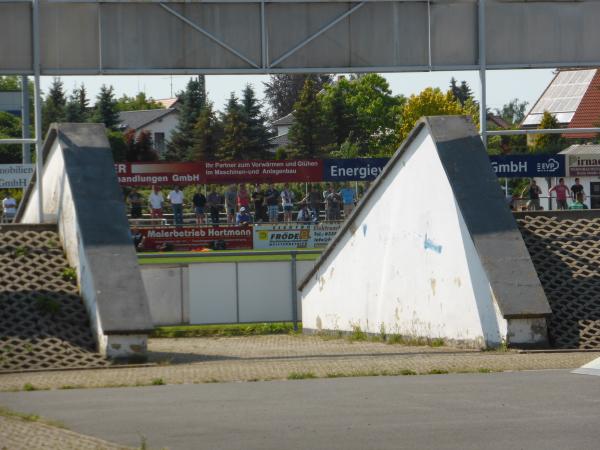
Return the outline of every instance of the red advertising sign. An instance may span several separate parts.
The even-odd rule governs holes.
[[[223,184],[236,182],[257,183],[280,182],[303,182],[320,181],[323,176],[323,165],[321,160],[249,160],[247,161],[207,161],[204,163],[205,167],[205,178],[207,183]]]
[[[144,237],[143,246],[143,250],[150,251],[154,251],[164,249],[186,251],[202,248],[211,248],[211,244],[215,241],[224,241],[226,249],[252,249],[253,241],[253,232],[251,227],[245,226],[199,226],[195,227],[163,227],[141,228],[139,230]]]
[[[161,185],[184,185],[206,183],[203,178],[204,168],[204,163],[180,163],[161,162],[157,163],[115,163],[115,169],[121,186],[149,186],[154,184]]]

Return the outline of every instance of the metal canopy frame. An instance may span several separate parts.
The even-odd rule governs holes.
[[[477,64],[433,64],[431,4],[451,3],[451,0],[364,0],[360,1],[328,0],[251,0],[149,0],[142,2],[135,0],[47,0],[48,4],[101,4],[156,4],[165,11],[247,64],[249,68],[178,68],[114,69],[103,67],[103,49],[102,8],[98,11],[98,69],[44,69],[44,75],[119,75],[136,74],[140,75],[175,74],[243,74],[385,72],[468,71],[479,71],[480,91],[480,134],[485,145],[489,135],[559,134],[600,133],[600,128],[528,130],[508,130],[486,131],[487,101],[487,89],[486,76],[487,70],[506,69],[574,67],[600,67],[600,61],[574,61],[522,63],[516,64],[488,64],[486,52],[486,4],[488,0],[455,0],[454,3],[469,3],[477,6]],[[427,65],[348,67],[281,67],[281,64],[320,36],[333,28],[369,3],[387,3],[419,3],[427,5]],[[171,5],[189,4],[219,4],[259,4],[260,61],[256,61],[205,28],[176,10]],[[331,19],[287,50],[271,62],[268,36],[266,4],[293,4],[297,3],[317,4],[322,3],[347,5],[347,10]],[[31,4],[31,14],[32,64],[29,70],[1,70],[2,74],[24,75],[23,89],[28,89],[26,76],[34,77],[34,138],[0,139],[0,144],[36,144],[36,178],[38,197],[38,217],[40,222],[44,221],[43,204],[41,93],[40,86],[41,69],[40,46],[40,0],[0,0],[0,4]],[[497,3],[517,3],[519,0],[493,0]],[[578,0],[563,0],[574,3]]]

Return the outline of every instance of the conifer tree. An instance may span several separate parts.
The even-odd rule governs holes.
[[[204,109],[200,113],[199,117],[194,129],[194,138],[192,147],[186,159],[193,161],[204,160],[211,160],[215,159],[220,142],[223,136],[222,126],[214,111],[211,103],[208,103]]]
[[[289,131],[290,146],[296,156],[304,158],[312,158],[320,156],[322,147],[328,143],[328,130],[326,126],[322,109],[317,97],[317,86],[312,77],[308,77],[306,80],[298,101],[294,106],[294,122]]]
[[[46,133],[51,123],[60,122],[64,122],[66,118],[65,108],[66,106],[66,100],[63,83],[60,78],[55,77],[51,85],[47,96],[43,104],[42,117],[42,121],[43,133]]]
[[[566,139],[560,134],[540,134],[534,136],[533,143],[531,148],[532,152],[539,153],[556,153],[562,150],[566,147]],[[558,121],[554,115],[547,111],[545,111],[539,124],[538,129],[555,129],[560,128]]]
[[[232,92],[222,119],[223,127],[223,137],[219,145],[217,152],[217,158],[224,160],[232,160],[247,159],[247,149],[249,143],[247,137],[247,125],[240,105],[233,92]]]
[[[167,145],[166,159],[173,160],[182,160],[187,157],[194,143],[194,128],[198,120],[201,111],[206,107],[207,99],[205,85],[205,77],[202,75],[196,78],[191,78],[186,86],[186,90],[178,95],[181,105],[178,126]]]
[[[93,121],[99,123],[104,123],[106,127],[113,130],[117,128],[120,122],[119,115],[117,108],[117,102],[115,98],[113,86],[102,85],[99,93],[96,98],[97,100],[92,118]]]
[[[66,121],[69,122],[81,123],[86,122],[89,118],[89,100],[87,96],[87,92],[83,83],[82,83],[79,88],[74,89],[66,105]]]
[[[241,111],[246,124],[246,129],[245,133],[248,144],[246,152],[249,158],[254,158],[259,159],[263,157],[270,146],[269,140],[271,133],[268,129],[266,123],[266,118],[261,111],[261,106],[256,97],[254,90],[250,84],[247,84],[244,90],[241,105]]]

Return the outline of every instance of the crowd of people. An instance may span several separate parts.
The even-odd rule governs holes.
[[[588,209],[584,202],[585,200],[585,194],[584,189],[580,182],[579,178],[575,178],[574,183],[570,189],[565,183],[564,178],[560,178],[558,183],[549,189],[549,197],[554,193],[556,198],[556,209],[561,210],[575,210]],[[526,209],[530,211],[536,211],[543,210],[540,201],[542,191],[533,178],[527,187],[525,187],[521,193],[521,197],[528,199]],[[568,199],[572,199],[570,205]]]
[[[323,192],[318,185],[312,185],[300,199],[286,182],[280,191],[271,183],[265,188],[258,184],[254,185],[250,193],[245,184],[230,185],[222,191],[214,184],[205,195],[200,185],[194,192],[190,202],[186,203],[184,192],[176,185],[165,198],[158,185],[154,185],[147,199],[135,187],[127,196],[131,218],[138,219],[143,217],[144,208],[147,204],[150,218],[163,218],[165,206],[170,205],[172,212],[174,225],[179,226],[183,225],[183,208],[190,207],[194,214],[197,225],[210,224],[217,225],[221,223],[221,213],[225,213],[225,222],[229,225],[244,225],[263,222],[276,223],[280,221],[289,222],[315,223],[319,221],[323,212],[326,221],[338,221],[350,215],[358,200],[358,193],[348,184],[337,190],[329,183]]]

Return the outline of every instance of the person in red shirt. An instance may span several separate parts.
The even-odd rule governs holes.
[[[549,193],[556,192],[557,205],[557,209],[562,210],[568,210],[567,199],[571,195],[568,187],[564,183],[564,178],[559,178],[559,184],[551,188]]]
[[[237,196],[237,206],[239,211],[242,207],[247,209],[248,210],[249,208],[250,196],[244,184],[240,184]]]

